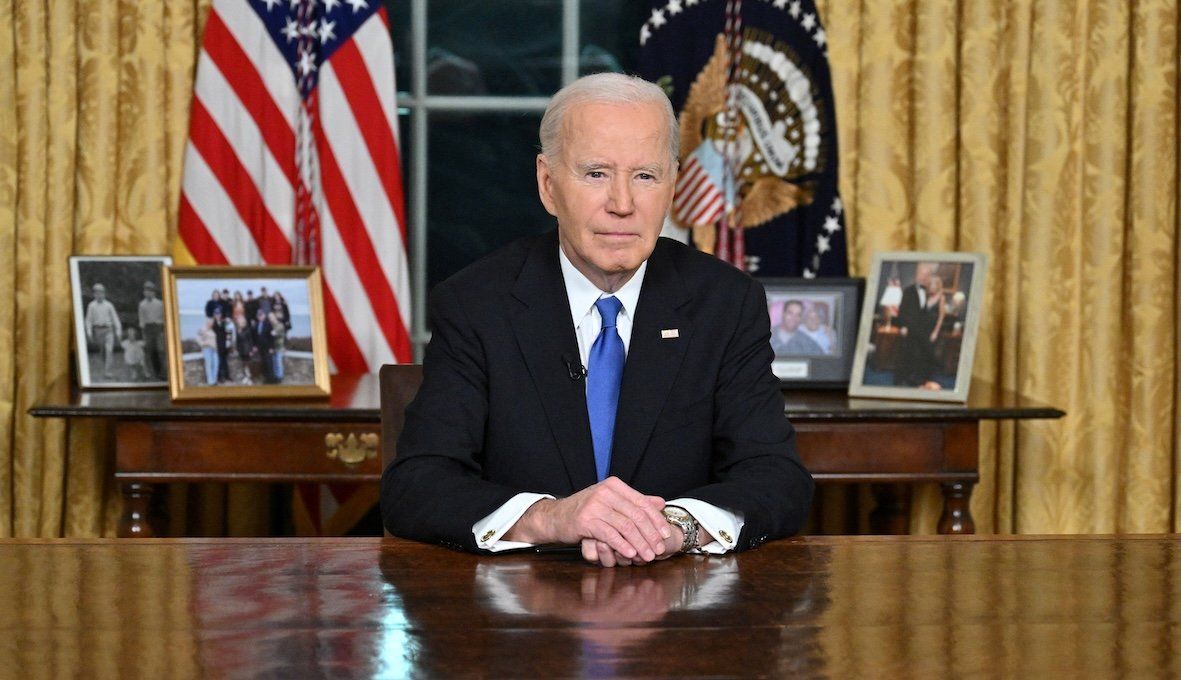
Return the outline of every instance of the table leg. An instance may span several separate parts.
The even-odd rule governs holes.
[[[154,490],[153,485],[143,483],[131,482],[122,485],[124,507],[118,530],[119,537],[154,537],[155,535],[149,520],[149,510]]]
[[[938,533],[943,534],[975,534],[974,522],[970,513],[970,498],[973,486],[973,482],[952,482],[942,484],[942,490],[944,498],[944,509],[938,524]]]
[[[885,535],[907,535],[909,531],[910,486],[897,484],[872,484],[871,488],[875,501],[875,506],[869,517],[871,530],[874,534]]]

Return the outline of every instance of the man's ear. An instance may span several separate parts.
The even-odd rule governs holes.
[[[539,196],[544,207],[549,214],[556,216],[556,211],[554,198],[552,192],[552,174],[548,159],[543,153],[539,153],[536,158],[536,171]]]

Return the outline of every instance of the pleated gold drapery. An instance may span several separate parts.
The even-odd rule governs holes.
[[[981,480],[971,504],[980,532],[1159,532],[1180,530],[1181,466],[1177,445],[1178,11],[1176,1],[1018,0],[955,3],[942,0],[821,0],[820,9],[828,30],[841,147],[842,193],[848,207],[851,267],[864,276],[875,250],[981,250],[991,258],[973,377],[1067,410],[1064,420],[987,428],[981,440]],[[917,493],[911,530],[933,531],[940,505],[936,488]]]
[[[0,3],[0,223],[0,461],[0,536],[89,536],[114,534],[120,500],[110,481],[111,465],[105,429],[98,423],[31,419],[25,412],[50,389],[66,389],[73,338],[67,257],[72,254],[167,254],[175,232],[181,163],[200,28],[209,0],[150,2],[99,0],[5,0]],[[182,508],[187,496],[183,489],[171,500]]]
[[[980,381],[1058,406],[1070,413],[1064,421],[988,427],[981,441],[981,483],[972,497],[980,532],[1177,531],[1181,491],[1177,417],[1178,54],[1176,2],[867,0],[820,0],[833,70],[853,271],[866,274],[873,251],[890,249],[975,250],[990,254],[989,279],[974,374]],[[181,161],[201,18],[209,0],[0,0],[0,361],[0,536],[112,535],[119,500],[111,484],[105,433],[97,424],[30,419],[24,412],[53,385],[64,389],[72,345],[67,255],[168,253],[174,236]],[[915,531],[932,531],[940,503],[936,489],[923,489],[911,519]]]

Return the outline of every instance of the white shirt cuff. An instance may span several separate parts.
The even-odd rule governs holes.
[[[665,504],[683,508],[696,519],[701,528],[713,537],[714,541],[692,552],[711,554],[722,554],[733,550],[744,524],[744,519],[741,514],[728,511],[700,500],[688,498],[672,499]]]
[[[499,539],[512,528],[529,507],[538,501],[544,499],[555,499],[552,495],[527,492],[523,492],[516,495],[493,512],[473,525],[472,530],[478,547],[492,552],[529,547],[533,544],[523,542],[503,541]]]

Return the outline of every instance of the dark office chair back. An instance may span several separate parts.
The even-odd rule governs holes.
[[[383,365],[379,373],[380,387],[382,470],[384,470],[396,456],[397,448],[397,440],[404,424],[406,408],[415,396],[422,382],[422,366],[419,364]]]
[[[407,364],[403,365],[383,365],[379,372],[381,420],[381,455],[383,472],[396,456],[397,450],[397,440],[404,424],[406,408],[415,396],[422,382],[422,366],[418,364]],[[385,536],[391,535],[386,531]]]

